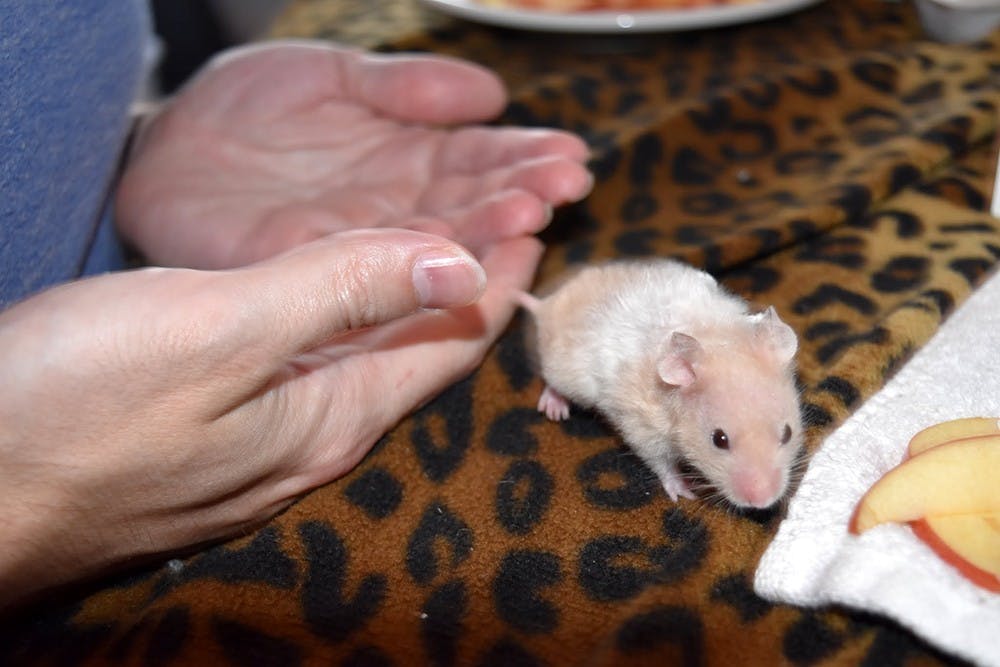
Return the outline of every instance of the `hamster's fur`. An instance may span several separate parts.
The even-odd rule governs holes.
[[[648,261],[621,261],[583,268],[544,299],[523,295],[520,302],[534,315],[540,371],[546,383],[538,408],[553,420],[569,415],[569,402],[599,411],[619,430],[625,441],[659,477],[671,499],[694,496],[676,466],[683,459],[692,465],[735,506],[768,507],[787,490],[790,470],[802,444],[802,428],[793,361],[798,339],[772,308],[762,313],[750,314],[747,302],[722,288],[711,275],[675,261],[663,259]]]

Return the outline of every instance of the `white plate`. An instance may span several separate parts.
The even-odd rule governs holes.
[[[696,9],[648,10],[631,12],[605,11],[553,12],[537,10],[508,9],[484,5],[474,0],[421,0],[425,5],[457,17],[496,26],[541,31],[591,33],[613,33],[675,31],[717,27],[761,20],[799,10],[817,3],[822,0],[760,0],[752,4],[722,5]]]

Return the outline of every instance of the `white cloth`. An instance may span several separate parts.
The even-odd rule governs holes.
[[[1000,273],[978,288],[884,387],[830,435],[815,454],[773,542],[762,557],[755,578],[755,591],[765,599],[805,606],[837,603],[891,617],[943,650],[981,665],[1000,666],[1000,594],[987,592],[964,579],[955,569],[941,560],[904,525],[881,525],[858,537],[848,534],[847,523],[860,497],[884,472],[899,463],[911,436],[928,425],[960,417],[1000,417]]]

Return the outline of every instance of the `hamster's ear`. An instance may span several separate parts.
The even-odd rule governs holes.
[[[696,376],[693,365],[702,349],[697,340],[689,335],[678,332],[673,332],[657,364],[657,371],[662,381],[670,385],[685,387],[694,383]]]
[[[773,306],[769,306],[763,313],[753,316],[757,336],[775,356],[780,363],[785,364],[791,362],[797,350],[798,341],[795,333],[790,326],[781,320]]]

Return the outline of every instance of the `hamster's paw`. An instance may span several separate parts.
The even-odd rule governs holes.
[[[544,413],[549,420],[558,421],[568,419],[570,412],[570,406],[568,401],[556,391],[547,385],[546,386],[539,399],[537,408],[539,412]]]
[[[695,495],[690,489],[685,481],[676,473],[672,473],[671,475],[662,477],[663,487],[672,501],[677,502],[680,497],[691,499],[696,499]]]

